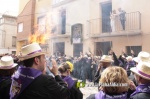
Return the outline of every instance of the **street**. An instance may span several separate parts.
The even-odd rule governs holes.
[[[98,87],[96,86],[92,86],[94,85],[93,82],[87,82],[85,87],[84,88],[80,88],[80,89],[83,94],[83,99],[86,99],[89,95],[94,94],[98,92]]]

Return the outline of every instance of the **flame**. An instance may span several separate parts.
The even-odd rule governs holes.
[[[31,43],[35,42],[41,44],[45,44],[47,39],[49,39],[49,38],[51,31],[51,15],[52,14],[48,13],[47,14],[43,20],[45,24],[40,25],[40,24],[35,25],[34,28],[34,34],[30,34],[28,40],[29,43]]]
[[[45,44],[46,39],[45,34],[43,34],[39,35],[38,39],[39,37],[38,41],[39,43],[44,44]]]
[[[48,35],[44,34],[32,34],[34,35],[30,35],[28,40],[30,44],[31,43],[35,42],[41,44],[45,44],[46,42],[46,36]]]
[[[36,41],[36,35],[32,35],[30,36],[29,37],[29,41],[28,39],[29,43],[37,42]]]

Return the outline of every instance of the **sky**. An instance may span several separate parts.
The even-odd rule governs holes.
[[[0,14],[2,14],[6,13],[7,14],[18,15],[19,4],[19,0],[0,0]]]

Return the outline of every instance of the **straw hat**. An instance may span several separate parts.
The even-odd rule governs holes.
[[[139,62],[137,66],[130,69],[130,70],[141,77],[146,79],[149,80],[150,80],[150,61],[144,62],[140,61],[142,62]]]
[[[23,60],[21,61],[25,60],[38,56],[45,54],[45,52],[42,52],[42,50],[39,44],[37,43],[34,43],[27,45],[21,48],[22,56],[21,55],[20,60]]]
[[[138,54],[138,57],[141,62],[142,61],[149,61],[150,59],[150,54],[148,52],[142,51]]]
[[[100,62],[113,62],[112,57],[109,55],[103,55],[101,58]]]
[[[138,63],[140,62],[140,59],[138,57],[134,57],[132,60]]]
[[[16,62],[15,64],[12,57],[10,56],[3,56],[0,61],[0,69],[11,69],[17,66]]]

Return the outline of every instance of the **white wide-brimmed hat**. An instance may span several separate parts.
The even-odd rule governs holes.
[[[135,58],[131,59],[137,63],[141,62],[139,61],[141,60],[137,57],[133,57]]]
[[[143,78],[144,78],[148,80],[150,80],[150,61],[144,62],[145,61],[140,61],[137,66],[130,69],[131,71]]]
[[[37,43],[34,43],[27,45],[21,48],[22,57],[21,55],[19,58],[21,61],[25,60],[38,56],[45,54],[47,53],[43,52],[39,44]]]
[[[0,60],[0,69],[11,69],[17,66],[16,62],[15,64],[12,57],[10,56],[3,56]]]
[[[108,55],[103,55],[101,58],[100,62],[113,62],[112,56]]]
[[[142,51],[138,54],[138,57],[141,62],[142,61],[150,61],[150,54],[148,52]]]

